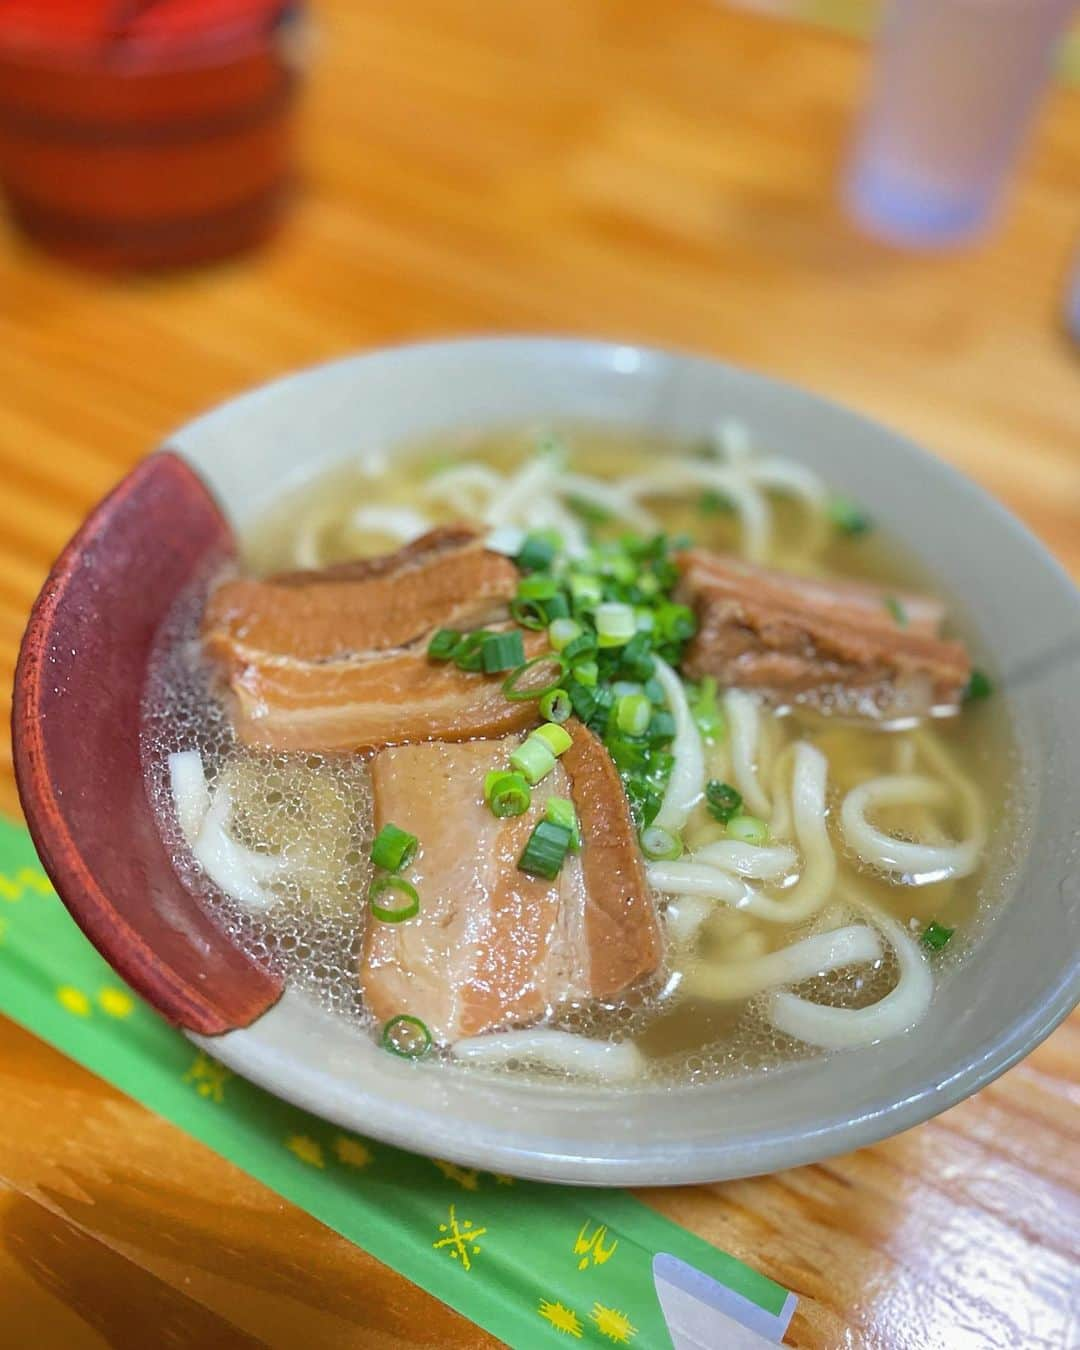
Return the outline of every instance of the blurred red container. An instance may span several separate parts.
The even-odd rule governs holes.
[[[261,0],[137,0],[125,4],[100,0],[0,0],[0,177],[13,218],[40,244],[79,263],[105,268],[149,269],[194,263],[230,254],[260,242],[276,224],[290,189],[293,115],[298,79],[296,36],[303,16],[299,5]]]

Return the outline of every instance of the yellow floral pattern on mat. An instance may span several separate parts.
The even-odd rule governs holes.
[[[627,1344],[636,1334],[637,1330],[623,1312],[595,1302],[590,1319],[602,1334],[613,1342],[619,1344]]]
[[[613,1239],[607,1248],[603,1244],[608,1231],[605,1225],[599,1225],[590,1235],[588,1231],[591,1224],[587,1221],[580,1230],[574,1244],[573,1253],[582,1258],[578,1263],[578,1269],[584,1272],[590,1265],[601,1265],[607,1262],[614,1253],[618,1245],[618,1239]]]
[[[64,1009],[74,1015],[85,1018],[91,1014],[92,1006],[86,994],[72,986],[65,985],[58,988],[56,992],[56,999]]]
[[[322,1148],[318,1141],[307,1135],[298,1134],[287,1137],[286,1146],[302,1163],[321,1169],[325,1169],[325,1162]]]
[[[456,1213],[456,1206],[452,1204],[449,1207],[449,1222],[439,1224],[439,1232],[446,1235],[432,1244],[435,1249],[445,1249],[453,1259],[460,1260],[463,1270],[469,1271],[472,1265],[470,1257],[480,1254],[481,1248],[477,1240],[488,1232],[486,1227],[476,1228],[471,1220],[463,1219],[459,1222]]]
[[[583,1325],[575,1312],[565,1306],[560,1302],[541,1299],[538,1308],[538,1315],[545,1320],[558,1331],[579,1339],[583,1336]]]
[[[191,1065],[184,1075],[183,1081],[194,1084],[197,1094],[217,1103],[223,1103],[225,1096],[225,1084],[234,1075],[227,1068],[200,1051]]]
[[[367,1167],[374,1161],[374,1155],[369,1147],[362,1141],[354,1137],[338,1134],[333,1141],[334,1153],[339,1161],[349,1167],[360,1169]]]

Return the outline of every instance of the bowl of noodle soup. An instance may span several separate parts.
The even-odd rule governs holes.
[[[16,702],[16,763],[32,832],[63,899],[115,967],[210,1054],[275,1093],[350,1129],[463,1164],[555,1181],[619,1185],[706,1181],[773,1170],[859,1147],[924,1120],[986,1084],[1045,1037],[1079,997],[1080,882],[1075,807],[1080,728],[1072,706],[1080,662],[1080,597],[1038,542],[978,487],[894,433],[788,385],[699,358],[610,343],[546,339],[481,339],[420,345],[350,358],[287,378],[229,402],[178,431],[143,468],[124,548],[84,529],[30,627]],[[63,633],[90,573],[97,606],[139,609],[141,643],[109,648],[109,683],[128,690],[129,746],[112,774],[138,802],[138,828],[75,820],[55,782],[85,771],[39,740],[47,699],[39,653]],[[510,828],[532,849],[538,824],[576,806],[556,862],[513,890],[517,929],[532,932],[547,904],[561,934],[577,894],[588,909],[610,873],[632,871],[644,905],[595,938],[545,966],[483,1019],[460,989],[494,991],[526,946],[458,913]],[[559,700],[503,705],[445,735],[423,720],[433,680],[475,702],[484,675],[462,645],[462,605],[509,578],[516,591],[471,647],[555,662]],[[374,661],[337,666],[312,625],[286,654],[252,655],[282,615],[324,613],[339,630],[360,587],[383,587],[381,605],[428,605],[445,582],[450,626],[432,626],[418,655],[390,635]],[[411,662],[389,732],[355,711],[385,661],[407,649]],[[557,766],[524,790],[516,767],[544,717]],[[127,598],[167,537],[177,584]],[[501,822],[487,795],[509,773],[532,816]],[[94,723],[114,696],[102,681],[78,714]],[[385,861],[394,830],[420,850]],[[116,898],[156,877],[141,908]],[[626,969],[617,979],[600,969],[615,950]],[[110,833],[108,858],[86,841]],[[146,488],[159,465],[168,488]]]

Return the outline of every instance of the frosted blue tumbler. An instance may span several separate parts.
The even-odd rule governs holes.
[[[845,196],[855,219],[871,233],[910,247],[932,247],[963,243],[990,223],[1052,67],[1055,47],[1076,7],[1076,0],[887,0],[876,48],[869,96],[847,170]]]

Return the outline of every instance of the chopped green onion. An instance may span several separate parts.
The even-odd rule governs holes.
[[[533,533],[526,536],[524,543],[515,560],[518,567],[525,572],[539,571],[549,566],[555,558],[556,546],[551,536],[546,534]]]
[[[413,918],[420,910],[419,894],[413,885],[400,876],[385,876],[375,880],[368,891],[369,906],[374,917],[382,922],[397,923]]]
[[[577,667],[574,672],[575,678],[568,681],[566,688],[574,711],[582,721],[588,723],[596,711],[598,705],[598,701],[592,689],[586,683],[580,682],[577,677]]]
[[[439,629],[433,635],[428,643],[427,653],[430,659],[440,661],[447,661],[451,659],[461,639],[461,635],[458,631],[450,629]]]
[[[581,848],[580,826],[573,802],[569,799],[553,796],[548,798],[545,807],[545,818],[553,824],[569,830],[571,837],[570,847],[572,851],[579,852]]]
[[[514,631],[491,634],[487,636],[481,646],[483,671],[490,674],[517,668],[524,661],[525,655],[521,631]]]
[[[546,610],[540,602],[520,599],[516,597],[510,601],[510,612],[512,617],[520,626],[533,631],[539,631],[547,627],[548,621]]]
[[[549,622],[555,620],[567,618],[570,614],[570,605],[564,593],[560,590],[559,592],[542,602],[542,607]]]
[[[502,688],[504,696],[510,701],[522,701],[537,699],[559,687],[566,670],[565,663],[559,654],[549,652],[525,662],[510,673],[504,681]],[[533,672],[543,665],[550,667],[553,673],[550,679],[535,684],[525,683]]]
[[[595,653],[597,645],[595,633],[588,631],[582,631],[562,649],[562,655],[567,662],[571,663]]]
[[[496,770],[485,775],[484,789],[485,799],[489,805],[494,816],[503,818],[521,815],[528,809],[531,803],[531,795],[527,782],[521,773]]]
[[[705,515],[730,514],[735,511],[735,505],[730,496],[714,489],[706,489],[700,495],[697,502],[697,508],[700,514]]]
[[[586,524],[592,526],[601,526],[610,522],[613,518],[611,512],[599,505],[581,496],[572,494],[565,498],[566,506],[580,519]]]
[[[727,832],[728,836],[741,842],[762,847],[769,841],[769,828],[768,823],[757,817],[750,815],[736,815],[727,820]]]
[[[642,850],[647,859],[672,861],[680,857],[683,851],[683,845],[679,836],[657,826],[652,826],[643,830],[640,837]]]
[[[655,819],[662,803],[663,793],[656,785],[640,778],[633,778],[623,781],[629,802],[632,816],[639,829],[647,829]]]
[[[572,832],[566,827],[544,819],[535,826],[518,863],[518,868],[524,872],[551,880],[556,877],[572,842]]]
[[[631,693],[619,697],[615,705],[616,715],[616,723],[620,730],[630,735],[641,735],[647,730],[652,714],[652,703],[643,693]]]
[[[636,630],[636,621],[633,608],[628,604],[612,602],[604,602],[595,608],[595,621],[598,638],[598,643],[601,648],[623,646],[634,637]]]
[[[835,528],[842,534],[853,537],[864,534],[872,528],[872,521],[853,499],[842,495],[834,495],[828,502],[827,513]]]
[[[599,675],[598,663],[594,660],[576,662],[572,669],[573,678],[583,686],[595,687],[598,681]]]
[[[539,738],[557,758],[572,746],[572,737],[563,727],[552,722],[547,722],[531,733],[530,739]]]
[[[714,779],[708,782],[705,792],[707,809],[714,819],[726,824],[740,812],[743,802],[742,795],[732,785]]]
[[[664,602],[656,609],[656,621],[660,635],[667,641],[680,642],[688,640],[697,630],[696,619],[693,612],[688,606],[671,602]]]
[[[559,589],[559,582],[553,577],[546,574],[535,574],[523,578],[519,581],[516,593],[518,598],[526,600],[546,600],[556,595]]]
[[[655,675],[655,663],[651,654],[651,640],[647,633],[637,632],[619,653],[619,671],[629,678],[642,683]]]
[[[417,837],[403,830],[391,823],[387,823],[379,831],[372,845],[370,856],[374,865],[392,872],[400,871],[414,856],[419,842]]]
[[[383,1026],[381,1040],[382,1047],[400,1057],[408,1059],[420,1059],[429,1052],[433,1043],[431,1032],[422,1020],[410,1015],[398,1015],[388,1020]]]
[[[956,930],[940,924],[936,920],[932,920],[922,932],[921,939],[924,946],[933,951],[940,951],[946,946],[953,936]]]
[[[908,618],[906,610],[900,600],[895,595],[888,595],[884,597],[884,605],[899,627],[907,627],[908,623]]]
[[[569,589],[575,605],[581,608],[590,608],[600,604],[603,599],[603,589],[601,581],[592,575],[572,574],[569,579]]]
[[[535,786],[555,767],[556,757],[553,751],[543,738],[539,738],[533,733],[509,755],[510,764],[523,775],[529,785]]]
[[[692,715],[703,738],[709,743],[721,738],[725,729],[724,719],[717,703],[717,683],[714,677],[707,675],[690,695],[688,701]]]
[[[485,640],[489,636],[483,629],[463,635],[453,652],[452,659],[459,669],[468,672],[477,672],[482,669],[483,661],[483,648]]]
[[[571,618],[557,618],[550,625],[548,631],[552,647],[557,651],[563,651],[582,634],[581,625],[575,620]]]
[[[666,711],[657,711],[652,716],[645,733],[651,744],[665,744],[674,738],[676,728],[673,715]]]
[[[635,618],[637,634],[652,634],[656,624],[656,617],[654,611],[646,606],[636,606],[635,611]]]
[[[567,721],[573,710],[570,697],[566,690],[560,687],[549,692],[542,697],[539,702],[539,710],[542,717],[552,723],[561,724]]]
[[[617,699],[630,694],[639,694],[643,693],[643,687],[641,683],[627,680],[616,680],[611,685],[611,691]]]
[[[968,702],[980,700],[989,697],[994,691],[993,683],[984,672],[976,668],[972,672],[963,694],[963,701]]]

